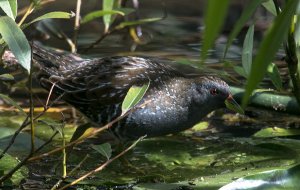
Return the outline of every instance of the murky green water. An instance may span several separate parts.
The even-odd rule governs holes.
[[[300,151],[300,143],[296,132],[289,137],[279,137],[274,126],[283,127],[290,123],[286,121],[297,121],[297,117],[286,116],[276,121],[270,122],[271,118],[267,118],[270,113],[260,111],[261,117],[251,119],[228,114],[221,116],[215,115],[195,127],[180,134],[157,138],[145,139],[123,157],[131,164],[127,165],[121,160],[116,160],[105,169],[80,183],[90,186],[105,187],[117,187],[121,185],[136,184],[133,189],[147,189],[158,186],[154,189],[171,189],[188,186],[194,189],[206,188],[211,189],[216,189],[228,183],[237,178],[262,171],[281,168],[288,168],[294,165],[299,161]],[[61,174],[61,153],[28,164],[29,176],[23,186],[27,188],[34,186],[42,186],[38,182],[43,181],[43,188],[48,188],[56,182]],[[68,177],[66,181],[71,181],[94,169],[107,160],[104,156],[98,153],[90,145],[94,143],[98,144],[96,139],[76,146],[68,158],[68,171],[75,167],[85,156],[89,155],[76,173]],[[10,112],[0,112],[0,119],[2,124],[1,149],[5,147],[11,136],[24,117]],[[25,131],[17,139],[14,145],[9,151],[9,155],[21,157],[30,151],[30,135]],[[48,126],[39,122],[36,125],[36,147],[42,144],[55,132]],[[62,138],[58,135],[51,144],[44,150],[49,150],[61,145]],[[69,138],[74,131],[74,125],[70,122],[65,128],[66,137]],[[272,137],[255,137],[262,128],[271,127],[267,134]],[[51,118],[51,112],[43,120]],[[54,119],[57,114],[53,113]],[[114,151],[117,146],[113,146]]]

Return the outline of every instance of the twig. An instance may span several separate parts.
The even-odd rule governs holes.
[[[62,160],[62,165],[63,175],[62,175],[64,179],[67,175],[67,165],[66,161],[67,163],[67,158],[66,149],[63,149],[62,152],[63,157]],[[65,137],[64,128],[62,128],[62,146],[65,147],[66,143]]]
[[[28,16],[33,12],[34,8],[35,8],[34,3],[31,3],[28,8],[27,10],[18,24],[18,26],[21,26]]]
[[[71,53],[76,53],[77,49],[77,42],[78,34],[80,27],[80,15],[81,5],[82,1],[81,0],[77,0],[76,11],[75,20],[74,29],[73,42],[75,47],[75,51]]]
[[[32,68],[33,64],[32,53],[31,55],[31,60],[30,64],[31,64],[29,76],[29,85],[30,101],[30,120],[31,136],[31,153],[33,153],[35,149],[35,132],[34,119],[33,121],[34,117],[34,108],[33,99],[32,82]]]
[[[73,185],[74,185],[83,180],[91,175],[92,175],[102,170],[111,163],[117,159],[122,156],[134,147],[135,147],[137,143],[141,141],[141,140],[145,138],[145,136],[144,136],[142,137],[141,137],[130,146],[120,153],[111,159],[110,159],[95,169],[89,172],[77,179],[70,183],[59,189],[57,190],[63,190]]]
[[[25,7],[20,10],[18,10],[17,16],[19,16],[23,15],[27,12],[28,8],[29,7]],[[55,0],[44,0],[40,2],[39,5],[42,5],[40,6],[45,5],[52,2],[57,1]]]
[[[48,96],[46,101],[45,108],[49,107],[48,106],[49,101],[53,91],[53,89],[56,84],[56,83],[57,82],[53,83],[49,91]]]

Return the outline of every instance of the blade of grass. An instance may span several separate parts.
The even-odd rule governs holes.
[[[108,14],[104,15],[103,17],[104,27],[105,25],[104,33],[107,33],[109,29],[110,25],[112,21],[112,15]],[[113,10],[114,2],[114,0],[103,0],[102,9],[104,11],[109,11]]]
[[[232,43],[233,41],[241,30],[245,24],[250,18],[257,9],[257,8],[261,3],[264,0],[251,0],[244,10],[241,16],[235,25],[233,29],[228,38],[228,39],[224,53],[224,58],[225,58],[229,47]]]
[[[41,20],[53,18],[68,19],[73,17],[74,15],[74,14],[66,12],[54,11],[56,12],[50,12],[36,18],[28,23],[25,24],[21,27],[24,28],[25,28],[34,23]]]
[[[266,10],[267,10],[275,16],[277,15],[277,13],[275,5],[273,0],[269,0],[267,1],[262,3],[262,6],[266,8]]]
[[[226,17],[226,15],[230,1],[226,0],[221,0],[223,1],[217,0],[208,0],[207,3],[206,11],[204,19],[205,29],[203,34],[204,38],[202,47],[201,56],[202,61],[204,61],[207,57],[207,53],[209,49],[213,46],[215,40],[221,29],[223,22]]]
[[[118,30],[122,29],[129,26],[139,25],[148,23],[153,22],[159,21],[165,18],[163,17],[159,17],[155,18],[152,18],[142,19],[134,21],[129,21],[123,22],[116,26],[115,29]]]
[[[276,64],[272,63],[268,66],[267,70],[267,74],[278,91],[281,91],[283,88],[282,81],[279,70]]]
[[[124,16],[125,14],[125,13],[119,10],[97,10],[99,11],[95,11],[91,12],[84,16],[81,22],[83,24],[84,24],[93,20],[100,17],[104,17],[105,15],[109,15],[118,14]]]
[[[243,68],[246,74],[246,76],[250,76],[249,75],[251,69],[252,61],[253,40],[254,32],[254,25],[252,24],[249,28],[246,34],[243,45],[242,58],[242,62]]]

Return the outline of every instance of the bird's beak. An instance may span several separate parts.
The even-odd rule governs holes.
[[[241,114],[244,114],[244,110],[242,108],[234,99],[231,94],[230,94],[225,101],[225,104],[227,108]]]

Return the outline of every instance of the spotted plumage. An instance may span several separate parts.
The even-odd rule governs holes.
[[[74,54],[66,55],[59,55],[53,51],[46,50],[33,44],[33,57],[40,67],[40,72],[38,76],[41,86],[48,90],[54,85],[53,93],[57,95],[63,95],[61,98],[76,108],[93,122],[102,125],[119,116],[121,112],[121,104],[129,88],[134,85],[140,86],[150,81],[150,87],[140,103],[150,100],[144,107],[130,114],[117,125],[114,130],[121,138],[134,139],[144,135],[151,137],[174,133],[190,128],[210,112],[219,108],[225,107],[224,101],[230,96],[228,85],[219,78],[211,76],[203,76],[198,71],[194,73],[185,72],[195,70],[188,66],[184,66],[176,64],[171,61],[151,58],[131,57],[131,56],[88,59],[82,59]]]

